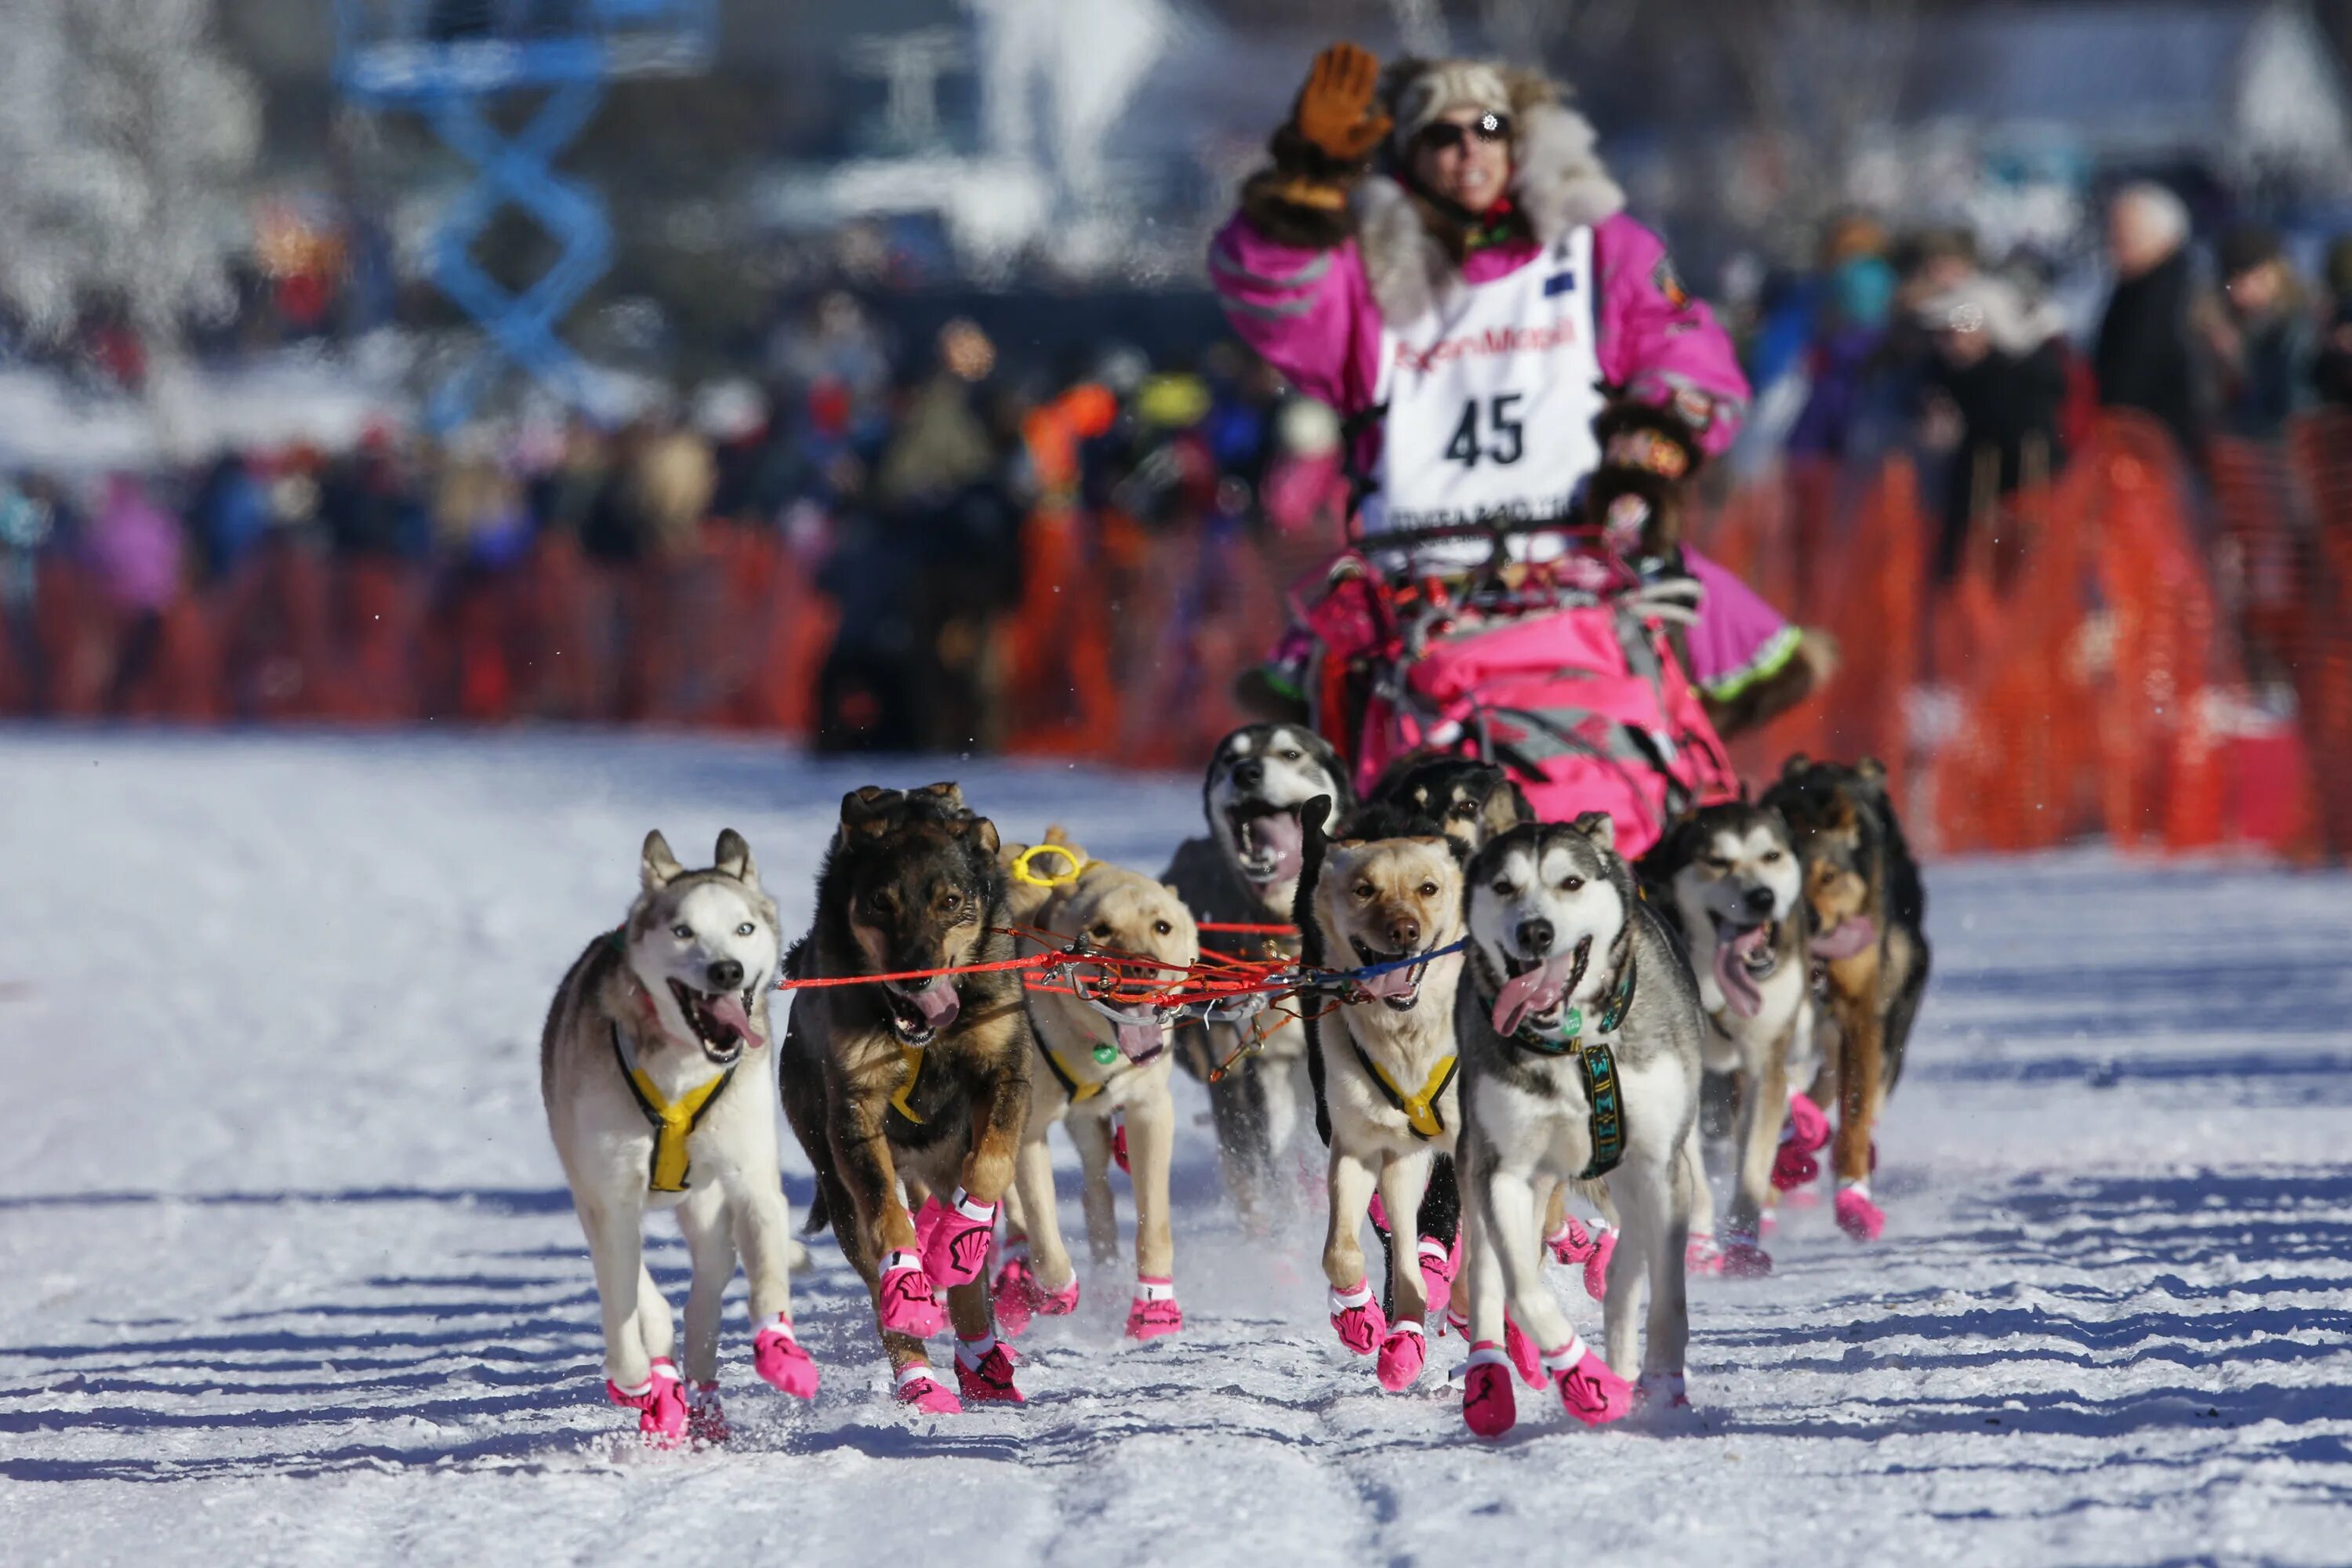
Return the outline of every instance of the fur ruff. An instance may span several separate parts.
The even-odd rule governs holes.
[[[1595,129],[1581,114],[1559,103],[1551,83],[1531,73],[1509,72],[1516,141],[1510,197],[1538,244],[1549,245],[1574,226],[1598,223],[1623,209],[1625,195],[1597,154]],[[1352,201],[1359,244],[1370,289],[1386,321],[1394,327],[1416,321],[1449,294],[1460,280],[1461,237],[1458,225],[1389,174],[1374,173],[1358,184]]]

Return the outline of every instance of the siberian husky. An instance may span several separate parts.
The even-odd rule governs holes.
[[[1302,808],[1316,796],[1331,797],[1344,812],[1353,802],[1346,767],[1328,743],[1305,726],[1261,722],[1235,731],[1221,741],[1207,768],[1202,795],[1210,835],[1181,843],[1163,876],[1201,921],[1290,926],[1303,864]],[[1297,1022],[1285,1018],[1265,1028],[1255,1051],[1243,1051],[1272,1016],[1262,1014],[1252,1024],[1212,1024],[1183,1056],[1189,1068],[1208,1080],[1223,1170],[1246,1223],[1262,1229],[1283,1192],[1277,1164],[1290,1148],[1310,1103],[1305,1074],[1307,1037]],[[1297,956],[1297,939],[1213,935],[1206,945],[1235,952],[1277,951]],[[1230,1062],[1221,1078],[1213,1069]]]
[[[1684,1266],[1691,1195],[1684,1152],[1696,1115],[1704,1015],[1685,962],[1661,918],[1639,900],[1631,868],[1613,851],[1613,826],[1605,814],[1587,813],[1571,825],[1526,825],[1488,842],[1468,867],[1469,973],[1458,995],[1462,1125],[1456,1142],[1465,1214],[1474,1344],[1465,1396],[1465,1421],[1481,1436],[1497,1436],[1516,1420],[1503,1335],[1506,1302],[1535,1339],[1570,1415],[1593,1426],[1622,1416],[1636,1398],[1624,1378],[1640,1368],[1645,1395],[1680,1405],[1687,1323]],[[1562,1182],[1601,1178],[1623,1225],[1608,1272],[1604,1362],[1584,1345],[1545,1285],[1538,1258],[1547,1198]],[[1634,1316],[1646,1281],[1649,1296],[1646,1343],[1637,1347]]]
[[[1793,1053],[1809,1049],[1812,1026],[1806,944],[1807,919],[1800,905],[1802,871],[1784,819],[1774,809],[1741,803],[1706,807],[1681,822],[1643,861],[1642,870],[1681,930],[1710,1026],[1704,1037],[1703,1059],[1708,1073],[1731,1077],[1736,1104],[1736,1184],[1717,1250],[1714,1210],[1696,1126],[1688,1151],[1694,1190],[1691,1265],[1748,1278],[1769,1273],[1771,1260],[1759,1245],[1759,1225],[1772,1194],[1773,1171],[1796,1088],[1790,1078]],[[1809,1100],[1802,1108],[1808,1124],[1821,1120]]]
[[[765,1047],[772,1037],[768,1000],[778,972],[778,918],[744,840],[731,829],[719,835],[711,869],[686,871],[658,832],[648,833],[641,853],[641,890],[622,927],[593,942],[563,978],[542,1029],[541,1093],[550,1128],[591,1252],[600,1303],[609,1397],[640,1412],[640,1432],[662,1446],[725,1436],[716,1383],[721,1296],[741,1251],[748,1277],[757,1373],[774,1387],[804,1399],[814,1395],[818,1371],[793,1335],[788,1289],[794,1243],[780,1175],[773,1093]],[[686,1390],[673,1357],[674,1320],[643,1261],[643,1215],[650,1208],[674,1208],[693,1267],[686,1310]]]

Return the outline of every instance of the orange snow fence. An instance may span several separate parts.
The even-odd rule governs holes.
[[[1914,835],[1938,851],[2024,851],[2096,836],[2137,851],[2187,852],[2235,845],[2303,857],[2352,854],[2352,809],[2315,786],[2352,766],[2352,429],[2331,416],[2305,426],[2287,448],[2214,444],[2211,521],[2205,521],[2168,437],[2147,421],[2104,416],[2056,480],[2023,489],[1976,521],[1953,582],[1928,583],[1932,520],[1902,458],[1866,475],[1801,465],[1734,492],[1696,532],[1699,543],[1838,645],[1838,671],[1813,700],[1734,744],[1744,772],[1760,784],[1790,752],[1884,760]]]
[[[1760,788],[1790,752],[1883,761],[1915,838],[1938,851],[2026,851],[2093,837],[2143,853],[2249,847],[2300,858],[2352,856],[2352,788],[2317,784],[2352,777],[2352,414],[2302,419],[2284,444],[2214,442],[2201,493],[2158,428],[2128,416],[2098,420],[2055,480],[2026,488],[1976,521],[1953,581],[1930,581],[1937,523],[1908,460],[1850,467],[1798,463],[1735,489],[1695,521],[1694,542],[1837,646],[1837,671],[1812,700],[1733,745],[1743,775]],[[331,560],[289,541],[272,542],[232,576],[146,617],[118,608],[72,557],[52,552],[0,596],[0,714],[383,726],[429,721],[635,723],[810,736],[839,613],[780,532],[712,523],[688,548],[625,567],[595,562],[552,532],[504,570]],[[1226,519],[1158,529],[1081,504],[1076,449],[1106,418],[1107,397],[1085,387],[1043,412],[1026,433],[1049,483],[1023,535],[1020,598],[980,636],[973,731],[1013,753],[1189,772],[1243,714],[1232,689],[1284,629],[1284,593],[1339,542],[1328,521],[1287,536]]]

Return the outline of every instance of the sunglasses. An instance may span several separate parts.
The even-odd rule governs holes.
[[[1415,137],[1416,145],[1424,151],[1442,152],[1460,146],[1466,136],[1474,135],[1481,142],[1489,143],[1508,141],[1512,127],[1507,117],[1487,111],[1470,126],[1441,120],[1425,126]]]

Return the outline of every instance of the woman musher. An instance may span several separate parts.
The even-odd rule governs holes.
[[[1594,152],[1594,131],[1541,77],[1492,62],[1401,60],[1383,74],[1367,51],[1341,43],[1318,55],[1294,110],[1209,250],[1210,274],[1234,328],[1303,394],[1332,405],[1348,420],[1360,488],[1357,522],[1374,563],[1396,574],[1465,574],[1489,559],[1490,538],[1430,539],[1431,530],[1496,521],[1604,521],[1620,565],[1683,630],[1688,663],[1718,735],[1744,730],[1800,701],[1828,671],[1826,647],[1793,628],[1733,574],[1680,544],[1681,497],[1697,466],[1733,441],[1749,393],[1728,340],[1706,306],[1684,291],[1659,237],[1622,212],[1624,196]],[[1259,699],[1300,703],[1312,639],[1295,634],[1255,684]],[[1516,534],[1512,552],[1538,561],[1562,550],[1558,535]],[[1381,534],[1423,536],[1403,550],[1378,550]]]
[[[1694,471],[1736,436],[1749,392],[1728,340],[1706,306],[1685,292],[1659,237],[1623,213],[1624,196],[1594,152],[1595,132],[1542,77],[1491,62],[1401,60],[1383,74],[1367,51],[1341,43],[1318,56],[1288,121],[1209,251],[1211,276],[1234,328],[1298,389],[1347,418],[1359,494],[1355,522],[1365,559],[1393,584],[1467,584],[1507,546],[1512,555],[1676,627],[1675,642],[1717,736],[1749,727],[1801,700],[1829,671],[1827,649],[1787,623],[1733,574],[1681,545],[1682,501]],[[1244,695],[1297,719],[1310,689],[1329,702],[1318,625],[1295,629]],[[1576,669],[1600,617],[1536,608],[1514,631],[1542,662]],[[1557,1215],[1551,1240],[1562,1260],[1605,1264],[1606,1243]],[[1368,773],[1381,759],[1370,724],[1317,715]],[[1525,524],[1599,525],[1599,552],[1571,556],[1562,536]],[[1422,1215],[1423,1235],[1454,1229],[1441,1172]],[[1712,756],[1714,785],[1731,782],[1719,746],[1680,754],[1685,782]]]

